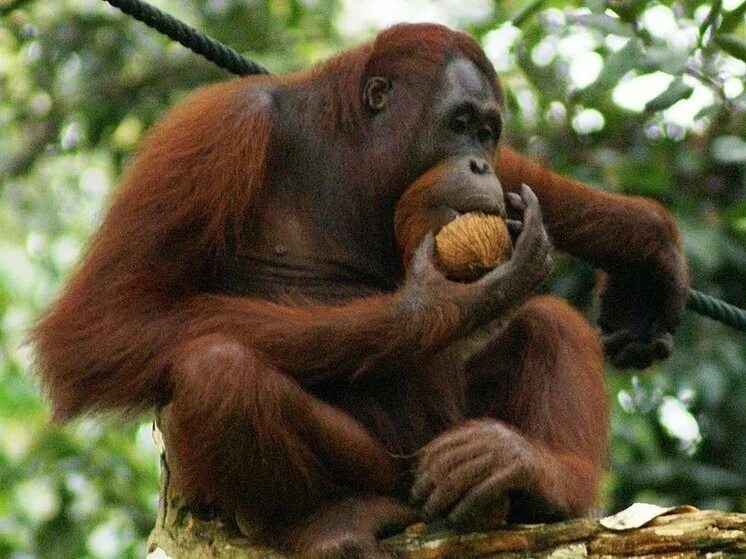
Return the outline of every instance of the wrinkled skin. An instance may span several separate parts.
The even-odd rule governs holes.
[[[482,419],[470,422],[437,438],[421,450],[417,477],[411,492],[411,502],[420,506],[426,520],[431,520],[445,514],[453,525],[468,528],[485,528],[485,521],[504,521],[509,509],[499,506],[504,502],[508,505],[509,493],[517,491],[532,492],[539,490],[542,483],[541,473],[542,459],[536,448],[517,432],[501,422]],[[504,516],[496,518],[490,514],[497,509]]]

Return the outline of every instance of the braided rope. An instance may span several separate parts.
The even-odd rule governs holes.
[[[690,288],[687,303],[688,309],[739,330],[746,331],[746,310],[740,308],[697,290]]]
[[[238,75],[269,74],[268,70],[261,65],[243,56],[236,51],[200,32],[174,17],[140,0],[104,0],[116,8],[162,33],[222,68]]]

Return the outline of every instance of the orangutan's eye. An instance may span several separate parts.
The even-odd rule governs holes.
[[[477,137],[478,141],[481,143],[495,142],[497,140],[496,133],[494,129],[491,125],[485,125],[478,130]]]
[[[451,123],[451,130],[457,134],[465,134],[468,132],[470,123],[470,116],[466,114],[460,114],[453,119]]]

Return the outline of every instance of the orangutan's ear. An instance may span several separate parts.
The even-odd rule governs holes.
[[[392,84],[390,79],[380,76],[374,76],[368,80],[365,86],[363,96],[363,101],[366,108],[373,112],[379,112],[385,109],[389,103],[391,94]]]

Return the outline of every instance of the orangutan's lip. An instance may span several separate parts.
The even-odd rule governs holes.
[[[504,204],[499,205],[496,210],[493,205],[490,209],[486,209],[482,206],[476,204],[461,208],[448,208],[456,212],[454,218],[468,213],[477,212],[489,215],[493,215],[502,219],[507,219],[507,214],[506,209]]]
[[[507,217],[506,207],[504,203],[499,206],[497,213],[491,212],[484,212],[491,215],[495,215],[503,220],[508,218]]]

